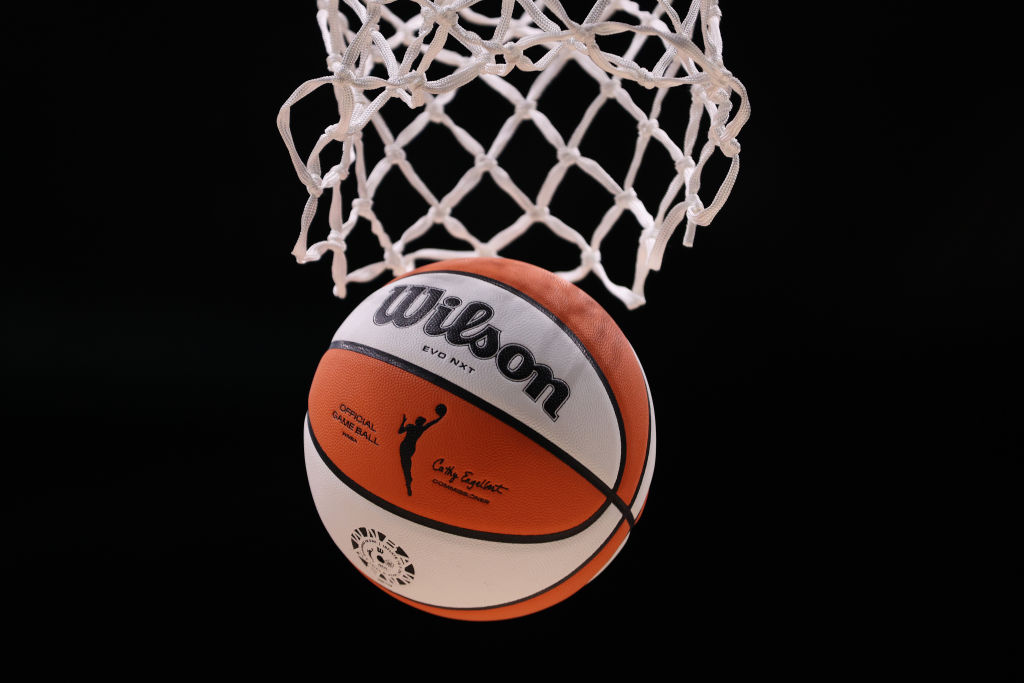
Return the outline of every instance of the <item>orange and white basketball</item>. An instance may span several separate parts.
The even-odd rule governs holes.
[[[366,298],[341,325],[318,367],[310,391],[305,432],[305,458],[313,498],[325,526],[342,552],[362,573],[399,600],[437,615],[468,620],[504,619],[536,612],[567,598],[591,580],[617,555],[642,511],[651,481],[655,458],[655,423],[649,389],[637,356],[614,320],[589,296],[569,282],[533,265],[505,259],[472,258],[433,263],[396,279]]]

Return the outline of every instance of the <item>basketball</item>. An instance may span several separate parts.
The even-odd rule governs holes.
[[[340,326],[318,366],[311,385],[304,434],[305,461],[313,500],[325,528],[344,555],[364,576],[393,597],[425,612],[462,620],[496,620],[522,616],[545,609],[573,595],[601,572],[622,548],[643,510],[654,470],[656,435],[652,399],[640,362],[622,331],[599,304],[569,281],[528,263],[498,258],[469,258],[432,263],[396,278],[363,300]]]

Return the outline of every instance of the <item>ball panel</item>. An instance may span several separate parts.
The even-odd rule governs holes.
[[[375,358],[344,349],[330,349],[321,360],[309,396],[310,419],[316,440],[337,468],[368,492],[416,515],[461,528],[500,534],[525,535],[559,534],[589,522],[608,499],[569,466],[526,435],[469,402],[424,379]]]
[[[623,459],[614,483],[608,482],[627,502],[635,496],[644,475],[644,460],[647,452],[650,414],[647,385],[641,366],[632,347],[614,320],[595,300],[570,282],[534,265],[514,260],[497,258],[465,258],[428,264],[403,277],[437,271],[459,271],[478,274],[505,283],[521,292],[557,317],[583,344],[604,375],[614,397],[625,431],[627,457]]]
[[[306,466],[313,500],[327,531],[344,555],[364,575],[393,594],[413,601],[428,612],[446,608],[458,619],[495,619],[519,610],[525,615],[569,596],[596,574],[624,539],[622,515],[613,506],[606,509],[594,523],[569,538],[543,543],[508,543],[461,537],[417,524],[377,506],[340,481],[321,459],[307,427],[304,432]],[[526,608],[510,605],[508,610],[477,614],[477,610],[528,600]],[[378,554],[372,542],[384,536],[383,548]],[[536,595],[551,592],[549,598]]]

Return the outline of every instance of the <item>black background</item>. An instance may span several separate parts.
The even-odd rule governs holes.
[[[834,663],[905,652],[925,624],[964,623],[950,616],[1004,603],[994,588],[1009,570],[1002,524],[1010,512],[1011,458],[1019,447],[1021,218],[1008,161],[1020,137],[1002,118],[998,82],[969,58],[940,58],[945,21],[897,11],[864,23],[856,15],[792,16],[764,3],[724,3],[725,62],[748,88],[754,116],[741,134],[743,170],[727,207],[688,250],[674,236],[663,271],[649,276],[647,307],[629,312],[590,278],[581,285],[611,312],[636,348],[651,381],[660,430],[656,476],[644,517],[615,563],[572,599],[528,618],[479,626],[432,617],[390,600],[349,566],[319,523],[306,483],[300,439],[306,392],[320,355],[351,307],[381,283],[354,286],[346,301],[331,297],[328,262],[299,266],[290,255],[305,195],[274,125],[279,107],[299,83],[323,71],[313,2],[270,8],[147,8],[77,3],[54,13],[14,18],[6,44],[9,188],[4,269],[6,487],[12,503],[7,555],[24,634],[49,640],[56,630],[147,637],[170,627],[195,648],[228,633],[260,634],[269,640],[326,639],[364,647],[429,639],[486,653],[521,644],[613,643],[678,655],[680,666],[805,663],[807,653],[835,653]],[[298,127],[315,132],[327,120],[295,114]],[[608,255],[611,268],[634,251]]]

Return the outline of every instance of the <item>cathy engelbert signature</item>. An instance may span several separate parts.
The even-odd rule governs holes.
[[[478,489],[494,493],[502,494],[510,489],[506,486],[486,478],[482,479],[475,478],[472,471],[466,471],[460,472],[452,465],[446,464],[444,458],[437,458],[432,464],[433,471],[448,478],[448,483],[452,484],[457,481],[463,483],[468,490]]]

